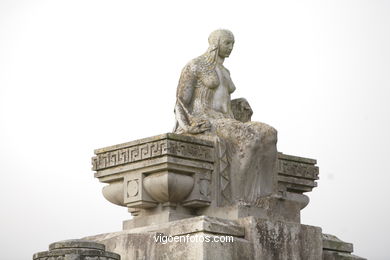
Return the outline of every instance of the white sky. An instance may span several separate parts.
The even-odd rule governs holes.
[[[30,259],[35,252],[46,250],[50,242],[121,230],[121,221],[130,217],[126,209],[107,202],[101,194],[102,185],[92,175],[90,160],[94,149],[171,131],[174,123],[173,109],[177,83],[181,69],[190,60],[206,51],[208,34],[215,29],[228,28],[235,34],[236,42],[232,55],[226,62],[237,88],[232,98],[246,97],[254,110],[253,120],[265,122],[277,128],[279,133],[278,150],[284,153],[317,159],[320,170],[319,187],[309,194],[311,202],[303,212],[303,223],[322,227],[324,232],[333,234],[346,241],[354,243],[356,254],[373,259],[388,259],[388,235],[390,231],[389,175],[390,119],[390,1],[240,1],[145,1],[8,1],[0,0],[0,144],[1,204],[0,235],[2,259]]]

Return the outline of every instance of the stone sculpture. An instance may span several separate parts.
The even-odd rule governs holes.
[[[93,168],[96,172],[95,176],[108,185],[103,188],[103,194],[110,202],[127,208],[135,218],[124,222],[125,229],[172,221],[202,215],[235,219],[245,216],[271,217],[278,220],[300,222],[300,210],[308,204],[309,198],[302,193],[310,191],[316,185],[315,180],[319,178],[315,160],[276,153],[277,131],[264,123],[251,122],[252,109],[246,99],[242,98],[231,100],[230,94],[236,89],[228,71],[223,65],[224,59],[230,55],[234,44],[234,36],[229,30],[216,30],[209,35],[209,47],[205,54],[190,61],[182,71],[177,89],[177,99],[175,107],[176,124],[174,132],[95,150],[96,157],[93,158]]]
[[[91,236],[83,239],[104,244],[108,250],[120,254],[122,260],[139,259],[247,259],[319,260],[364,259],[352,254],[353,250],[352,244],[344,242],[332,235],[322,233],[322,228],[301,224],[300,212],[310,202],[306,194],[316,187],[319,171],[316,160],[278,153],[276,148],[277,134],[275,129],[263,123],[251,122],[252,110],[246,99],[242,98],[231,100],[230,96],[235,89],[228,70],[223,65],[224,59],[230,55],[234,42],[233,34],[227,30],[216,30],[209,37],[209,47],[206,53],[188,63],[182,71],[177,90],[177,99],[175,107],[176,125],[173,133],[163,134],[95,150],[95,155],[92,159],[93,169],[99,181],[107,184],[103,189],[103,195],[110,202],[127,208],[134,218],[123,221],[123,231]],[[83,259],[119,259],[113,253],[105,252],[101,245],[72,240],[58,243],[48,251],[34,255],[34,259],[66,258],[65,253]],[[178,242],[166,243],[157,242],[154,238],[164,236],[193,238],[200,237],[214,238],[227,235],[235,239],[230,243],[215,242],[183,243]]]
[[[226,150],[219,155],[221,160],[225,159],[228,165],[222,174],[226,175],[222,194],[228,203],[241,203],[253,205],[262,196],[271,195],[275,189],[276,180],[273,173],[277,155],[276,143],[277,139],[277,133],[275,129],[263,123],[249,121],[251,116],[235,118],[230,95],[236,89],[230,77],[230,73],[223,65],[225,58],[229,57],[234,45],[234,36],[229,30],[216,30],[209,35],[209,46],[206,53],[190,61],[182,71],[177,90],[177,100],[175,108],[175,113],[177,121],[174,132],[180,134],[186,134],[206,137],[213,136],[217,137],[218,145]],[[251,113],[250,105],[246,102],[247,112]],[[236,112],[238,107],[236,101]]]

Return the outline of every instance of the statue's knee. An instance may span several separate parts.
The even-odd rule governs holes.
[[[272,127],[271,126],[270,133],[270,137],[276,144],[277,140],[277,134],[278,134],[276,129]]]
[[[270,126],[269,126],[265,132],[264,135],[264,143],[267,144],[276,144],[277,142],[277,130],[274,128]]]

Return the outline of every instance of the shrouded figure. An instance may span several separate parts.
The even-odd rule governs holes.
[[[233,113],[231,103],[231,95],[236,89],[230,77],[230,73],[223,65],[225,58],[229,57],[234,45],[234,36],[229,30],[216,30],[209,35],[209,47],[206,53],[190,61],[182,70],[177,90],[177,101],[175,107],[175,113],[177,122],[174,131],[175,133],[205,136],[216,136],[220,146],[220,155],[224,165],[220,167],[221,175],[225,177],[221,182],[222,195],[227,203],[241,203],[254,205],[259,198],[274,193],[276,186],[276,174],[274,170],[277,156],[277,131],[272,127],[266,124],[258,122],[242,122],[235,119]]]

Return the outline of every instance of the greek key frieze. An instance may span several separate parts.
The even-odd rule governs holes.
[[[101,153],[92,158],[93,170],[99,170],[120,165],[157,157],[164,155],[170,155],[209,162],[213,162],[213,147],[173,140],[165,139],[163,140],[141,144],[116,150]]]
[[[318,179],[318,167],[314,166],[314,165],[296,162],[279,159],[278,162],[278,173],[280,174],[293,176],[310,179]]]

